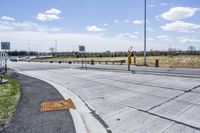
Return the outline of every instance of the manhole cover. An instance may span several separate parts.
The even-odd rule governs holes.
[[[41,112],[47,112],[52,111],[65,110],[70,108],[75,109],[76,109],[76,108],[72,100],[70,99],[66,100],[60,101],[45,101],[41,102]]]

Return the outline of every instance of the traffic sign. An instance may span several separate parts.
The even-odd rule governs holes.
[[[129,50],[128,55],[128,65],[131,65],[132,61],[132,54]]]
[[[4,50],[10,50],[10,42],[1,42],[1,49]]]
[[[132,62],[132,53],[129,49],[128,54],[128,71],[130,71],[130,66]]]
[[[81,45],[79,47],[79,51],[83,51],[81,52],[85,51],[85,46]]]

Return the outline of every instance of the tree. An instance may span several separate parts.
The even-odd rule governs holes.
[[[54,47],[50,47],[49,49],[52,54],[52,57],[55,49]]]
[[[196,51],[196,47],[193,46],[189,46],[188,49],[190,52]]]

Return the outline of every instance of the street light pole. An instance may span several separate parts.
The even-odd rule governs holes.
[[[144,65],[146,66],[147,65],[146,58],[146,0],[144,0]]]

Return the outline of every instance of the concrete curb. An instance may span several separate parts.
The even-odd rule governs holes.
[[[17,70],[18,73],[22,74],[35,78],[39,79],[48,83],[57,89],[62,96],[66,99],[71,98],[73,101],[77,109],[77,110],[70,109],[70,111],[74,124],[76,131],[76,133],[107,133],[107,131],[101,124],[101,123],[92,116],[91,112],[82,100],[68,88],[65,87],[54,82],[41,77],[39,77],[35,75],[28,74],[28,73]]]

